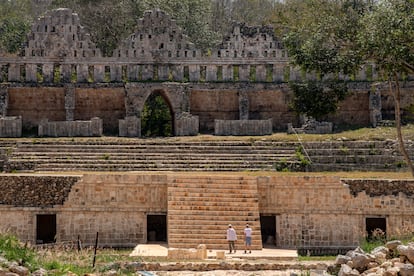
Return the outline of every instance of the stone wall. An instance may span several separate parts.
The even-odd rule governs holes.
[[[299,118],[289,107],[289,102],[292,96],[287,84],[234,84],[230,83],[212,84],[147,83],[132,83],[126,84],[119,84],[78,84],[61,87],[36,85],[32,87],[11,86],[6,89],[9,100],[5,109],[8,116],[22,116],[22,124],[24,129],[36,128],[42,119],[47,119],[51,121],[78,120],[89,120],[94,117],[98,117],[102,119],[104,133],[119,134],[119,121],[129,116],[137,116],[140,120],[142,110],[146,100],[151,93],[158,93],[162,95],[175,116],[180,116],[184,111],[199,118],[199,131],[204,132],[214,132],[214,120],[238,120],[240,116],[240,93],[246,93],[249,102],[245,107],[244,115],[250,120],[263,120],[272,119],[274,131],[285,131],[288,123],[298,124]],[[328,117],[334,124],[349,124],[370,125],[368,94],[370,87],[361,85],[342,103],[337,113]],[[414,103],[414,94],[412,99]]]
[[[100,244],[110,246],[133,246],[147,241],[146,214],[167,214],[167,175],[143,175],[125,174],[121,175],[103,174],[101,175],[85,175],[79,183],[72,190],[67,201],[59,214],[58,222],[66,227],[58,228],[58,239],[66,241],[75,240],[78,234],[86,244],[92,244],[96,233],[99,232]]]
[[[62,121],[66,120],[65,99],[65,89],[61,87],[12,87],[8,89],[8,97],[7,116],[22,116],[22,124],[24,129],[28,129],[37,128],[37,127],[42,119],[48,119],[52,121]]]
[[[3,193],[0,193],[0,201],[1,205],[9,205],[17,207],[52,207],[56,205],[63,205],[63,204],[67,198],[72,187],[80,178],[79,176],[66,176],[62,177],[58,176],[48,176],[12,175],[4,177],[0,177],[0,189]]]
[[[276,215],[277,231],[276,246],[291,248],[298,247],[329,247],[354,246],[358,244],[361,238],[365,236],[365,218],[370,217],[381,217],[387,219],[387,235],[392,236],[402,235],[401,231],[414,222],[414,199],[410,193],[401,193],[405,188],[409,187],[408,191],[412,191],[414,185],[413,181],[372,180],[368,181],[362,180],[341,180],[336,177],[298,177],[278,176],[276,177],[258,177],[260,213]],[[395,188],[403,183],[401,187]],[[382,185],[387,182],[387,186]],[[392,187],[391,191],[387,190]]]
[[[96,233],[99,232],[100,246],[130,246],[147,242],[146,219],[147,214],[167,214],[168,184],[180,179],[180,174],[131,173],[119,174],[107,173],[66,176],[28,175],[1,175],[0,180],[0,188],[4,191],[0,197],[0,231],[9,230],[16,234],[24,241],[35,242],[36,232],[36,214],[55,214],[57,222],[57,241],[76,241],[78,234],[85,245],[93,245]],[[414,224],[414,200],[413,196],[414,184],[413,180],[349,179],[341,179],[337,177],[323,176],[300,177],[279,175],[275,176],[245,176],[243,178],[257,181],[259,196],[259,210],[261,215],[274,215],[276,219],[276,246],[285,248],[312,247],[326,248],[356,246],[365,233],[365,219],[371,217],[378,217],[386,219],[387,235],[393,236],[401,235],[403,231],[411,231]],[[223,176],[219,174],[198,175],[207,178],[213,184]]]

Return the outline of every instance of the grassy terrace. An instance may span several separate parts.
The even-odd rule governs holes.
[[[55,141],[63,141],[67,140],[74,141],[99,141],[104,139],[108,141],[126,140],[145,139],[149,139],[157,141],[165,140],[166,141],[183,141],[187,142],[208,141],[259,141],[263,140],[268,141],[279,141],[294,142],[299,140],[307,142],[316,141],[324,142],[345,140],[352,141],[364,140],[365,141],[383,141],[389,139],[397,139],[396,129],[393,127],[379,127],[375,128],[362,128],[339,131],[337,131],[331,134],[298,134],[300,135],[288,134],[285,132],[276,132],[271,135],[261,136],[219,136],[203,134],[195,136],[166,137],[158,138],[129,138],[112,136],[94,137],[65,137],[53,138],[41,137],[5,138],[0,138],[0,142],[17,141],[30,141],[37,142],[42,140]],[[414,124],[408,124],[402,128],[404,138],[407,140],[414,140]]]

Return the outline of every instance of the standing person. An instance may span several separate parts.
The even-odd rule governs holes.
[[[246,224],[246,226],[244,230],[245,249],[244,253],[247,253],[247,249],[251,254],[251,246],[252,230],[249,225],[250,224]]]
[[[226,236],[229,246],[229,254],[233,253],[232,252],[236,253],[235,244],[235,243],[237,240],[237,235],[235,230],[230,223],[227,230],[227,238]]]

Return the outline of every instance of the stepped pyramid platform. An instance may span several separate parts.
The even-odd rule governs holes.
[[[195,248],[200,244],[206,244],[208,249],[228,249],[228,245],[226,239],[226,232],[228,224],[232,224],[237,233],[238,239],[236,243],[236,249],[243,250],[244,239],[243,229],[248,222],[253,230],[252,241],[252,249],[257,250],[262,249],[257,182],[253,179],[248,179],[241,177],[233,176],[225,176],[217,178],[198,178],[195,176],[183,176],[168,186],[168,227],[169,229],[168,240],[169,247],[178,248]]]

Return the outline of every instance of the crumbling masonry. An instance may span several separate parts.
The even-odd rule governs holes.
[[[121,136],[139,137],[141,133],[141,113],[146,100],[153,93],[160,94],[169,107],[173,118],[171,123],[175,135],[194,135],[200,132],[207,132],[219,135],[261,135],[286,129],[289,123],[297,125],[300,118],[288,107],[292,95],[286,82],[314,76],[305,75],[290,65],[286,52],[270,27],[250,27],[236,23],[232,32],[220,45],[206,53],[195,47],[170,17],[161,10],[147,11],[137,25],[136,30],[115,49],[112,57],[103,57],[80,22],[77,14],[68,9],[57,9],[48,13],[33,23],[23,55],[14,57],[6,56],[0,57],[0,110],[2,115],[16,118],[3,123],[14,129],[13,134],[1,132],[0,136],[20,136],[21,128],[38,130],[39,136],[98,136],[103,133],[116,133]],[[376,86],[374,90],[371,85],[378,77],[374,66],[368,66],[352,77],[351,94],[341,105],[338,113],[325,118],[335,124],[370,125],[376,126],[379,120],[393,117],[392,99],[385,88]],[[403,88],[403,108],[412,105],[414,101],[412,83],[408,81]],[[339,78],[351,78],[346,75]]]

